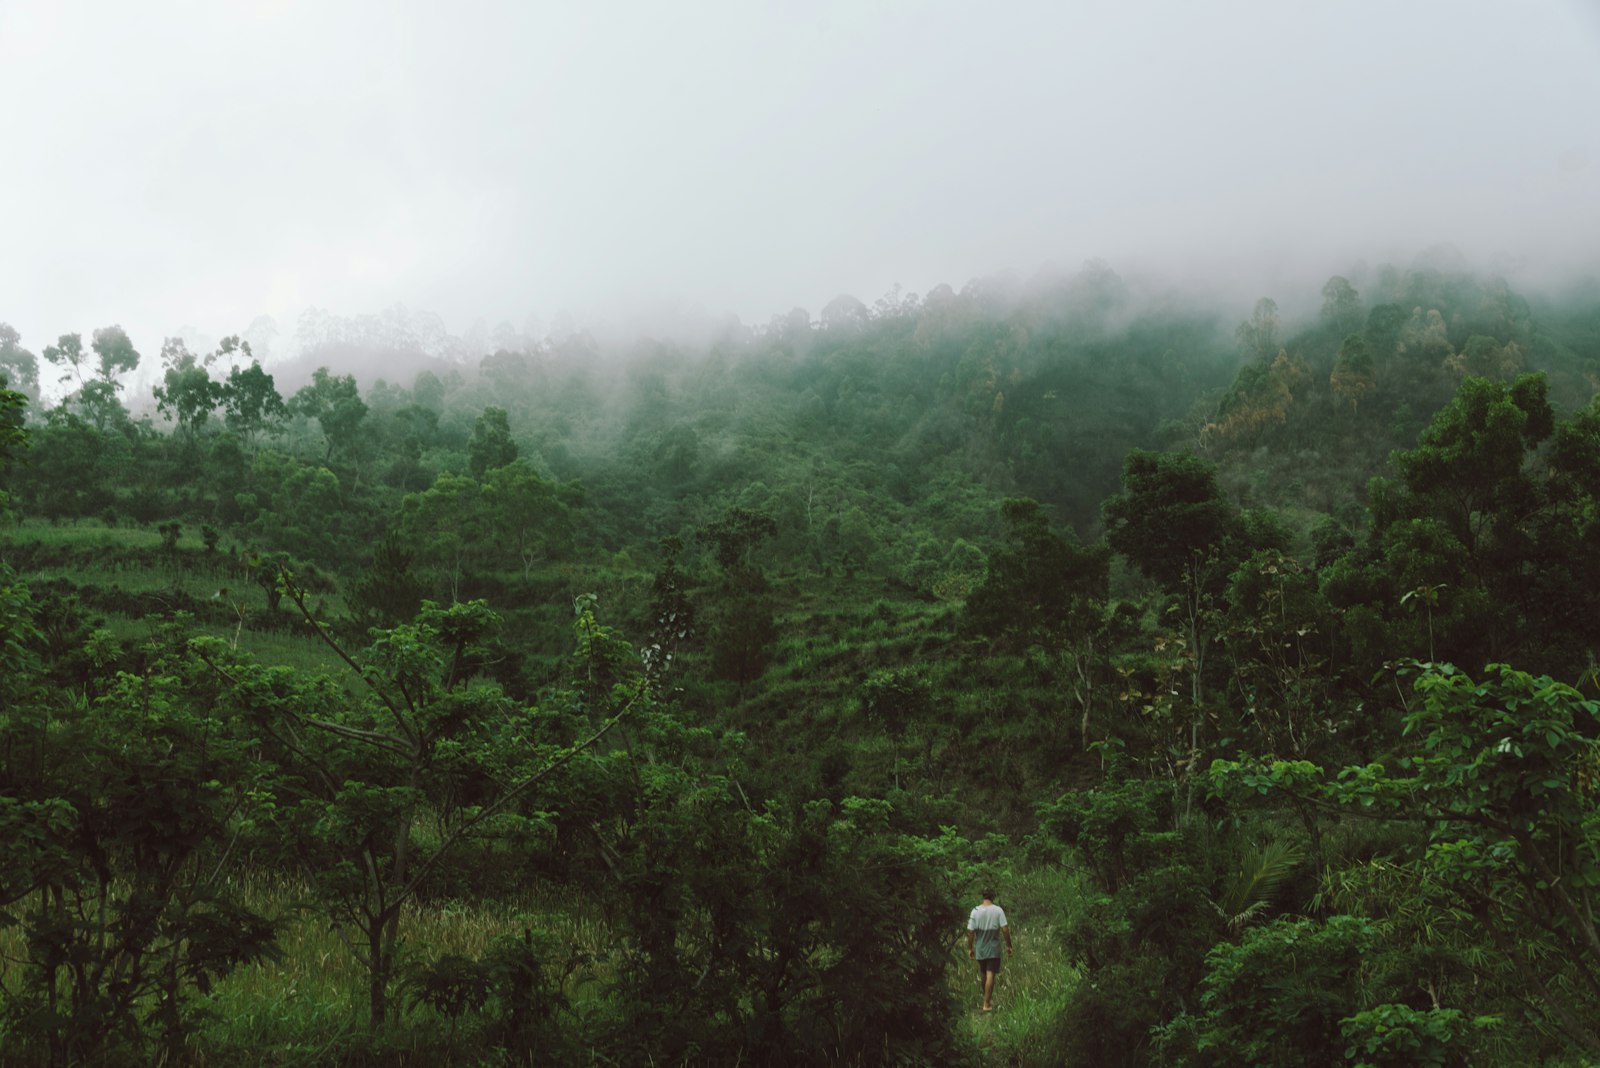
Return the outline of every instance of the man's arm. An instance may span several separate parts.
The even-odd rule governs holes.
[[[1000,930],[1005,943],[1008,956],[1014,955],[1014,951],[1009,926],[1002,926]]]
[[[970,957],[975,959],[975,944],[976,936],[975,931],[969,928],[966,933],[966,937],[967,945]]]

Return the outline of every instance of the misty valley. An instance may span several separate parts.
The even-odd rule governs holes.
[[[429,315],[306,316],[292,345],[265,318],[224,339],[136,338],[115,324],[49,338],[0,335],[0,1065],[1588,1065],[1600,1056],[1600,284],[1517,286],[1435,251],[1406,264],[1355,267],[1305,291],[1242,301],[1146,281],[1104,263],[799,309],[758,326],[705,318],[626,337],[562,324],[452,337]],[[1010,924],[987,1012],[966,928],[986,892]]]

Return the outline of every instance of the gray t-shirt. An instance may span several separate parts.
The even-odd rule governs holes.
[[[1006,914],[999,906],[979,904],[970,914],[967,929],[976,933],[974,952],[975,958],[981,960],[997,958],[1002,955],[1001,929],[1007,926]]]

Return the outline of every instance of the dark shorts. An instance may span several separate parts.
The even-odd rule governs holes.
[[[998,974],[1001,970],[1002,957],[995,957],[991,958],[984,958],[977,961],[981,973],[993,973]]]

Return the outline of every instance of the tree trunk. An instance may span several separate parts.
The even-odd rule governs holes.
[[[379,919],[370,926],[368,932],[369,956],[369,1030],[375,1034],[387,1020],[387,989],[391,962],[385,951],[387,921]]]

